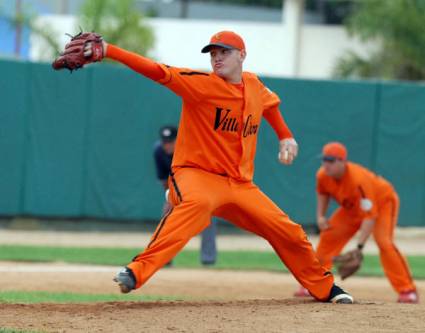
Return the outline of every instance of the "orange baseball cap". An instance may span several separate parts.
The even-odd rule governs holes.
[[[325,157],[339,159],[344,161],[347,160],[347,155],[348,155],[346,147],[341,143],[339,142],[331,142],[324,145],[324,146],[322,150],[322,157]]]
[[[216,46],[228,49],[236,49],[240,50],[245,49],[245,45],[243,39],[237,34],[231,31],[222,31],[213,35],[210,40],[210,43],[204,47],[201,51],[203,53],[208,53],[212,47]]]

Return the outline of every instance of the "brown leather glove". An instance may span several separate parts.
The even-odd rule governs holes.
[[[337,268],[338,272],[343,280],[349,277],[357,272],[361,266],[363,259],[363,255],[360,249],[355,249],[343,254],[335,257],[333,261]]]
[[[104,58],[103,42],[102,37],[96,33],[85,33],[81,32],[77,35],[72,37],[70,42],[65,47],[65,49],[58,58],[53,61],[52,66],[55,70],[59,70],[65,68],[71,71],[78,69],[89,63],[100,61]],[[85,48],[90,42],[91,48],[91,52],[86,52]]]

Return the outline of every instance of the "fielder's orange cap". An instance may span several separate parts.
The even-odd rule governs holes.
[[[240,50],[245,49],[245,45],[243,39],[239,35],[234,32],[230,31],[222,31],[213,35],[210,40],[210,43],[204,47],[201,51],[203,53],[208,53],[212,47],[216,46],[225,48],[230,49],[236,49]]]
[[[347,155],[348,155],[346,147],[341,143],[339,142],[330,142],[325,145],[324,146],[322,150],[322,157],[328,157],[343,160],[347,160]]]

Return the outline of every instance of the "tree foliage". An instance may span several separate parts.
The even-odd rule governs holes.
[[[76,31],[70,31],[71,35],[77,33],[79,28],[85,31],[95,31],[99,33],[109,42],[141,54],[147,54],[152,47],[154,41],[153,34],[150,28],[144,24],[142,13],[135,9],[135,0],[86,0],[82,6],[80,15],[78,16]],[[47,59],[53,58],[59,54],[61,48],[60,43],[59,33],[49,24],[39,20],[33,9],[29,6],[23,6],[20,12],[11,16],[6,18],[14,28],[23,27],[29,28],[33,34],[40,38],[45,45],[43,57]]]
[[[135,0],[86,0],[81,9],[78,21],[78,25],[84,31],[94,31],[102,35],[107,42],[111,43],[143,55],[146,55],[153,45],[154,41],[152,30],[143,23],[143,14],[139,11],[135,10]]]
[[[358,2],[354,14],[347,19],[346,24],[349,33],[365,42],[373,42],[378,45],[378,49],[365,58],[351,51],[340,58],[335,68],[334,73],[336,77],[343,78],[358,77],[408,80],[425,80],[425,59],[424,55],[425,45],[425,0],[363,0]]]
[[[22,6],[19,12],[14,12],[13,15],[4,15],[3,18],[10,24],[13,29],[17,30],[20,28],[28,28],[32,34],[39,38],[44,42],[46,46],[44,50],[45,54],[49,57],[53,57],[59,53],[60,45],[58,35],[57,33],[51,25],[47,23],[42,23],[38,21],[38,16],[35,12],[31,6]],[[0,12],[4,11],[0,6]]]

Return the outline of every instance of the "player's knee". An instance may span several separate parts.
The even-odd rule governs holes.
[[[385,238],[376,238],[375,240],[379,249],[382,251],[385,251],[390,250],[394,248],[394,245],[391,239]]]
[[[185,233],[180,233],[172,235],[168,237],[168,241],[174,244],[185,244],[193,237],[197,234],[191,230]],[[181,245],[183,246],[185,245]]]
[[[198,198],[191,200],[190,205],[192,205],[194,210],[198,211],[207,212],[212,211],[213,209],[213,204],[211,200],[207,197],[200,196]]]
[[[307,236],[304,230],[301,225],[295,223],[291,223],[291,227],[288,233],[287,242],[288,242],[292,244],[299,244],[303,243],[307,240]]]

